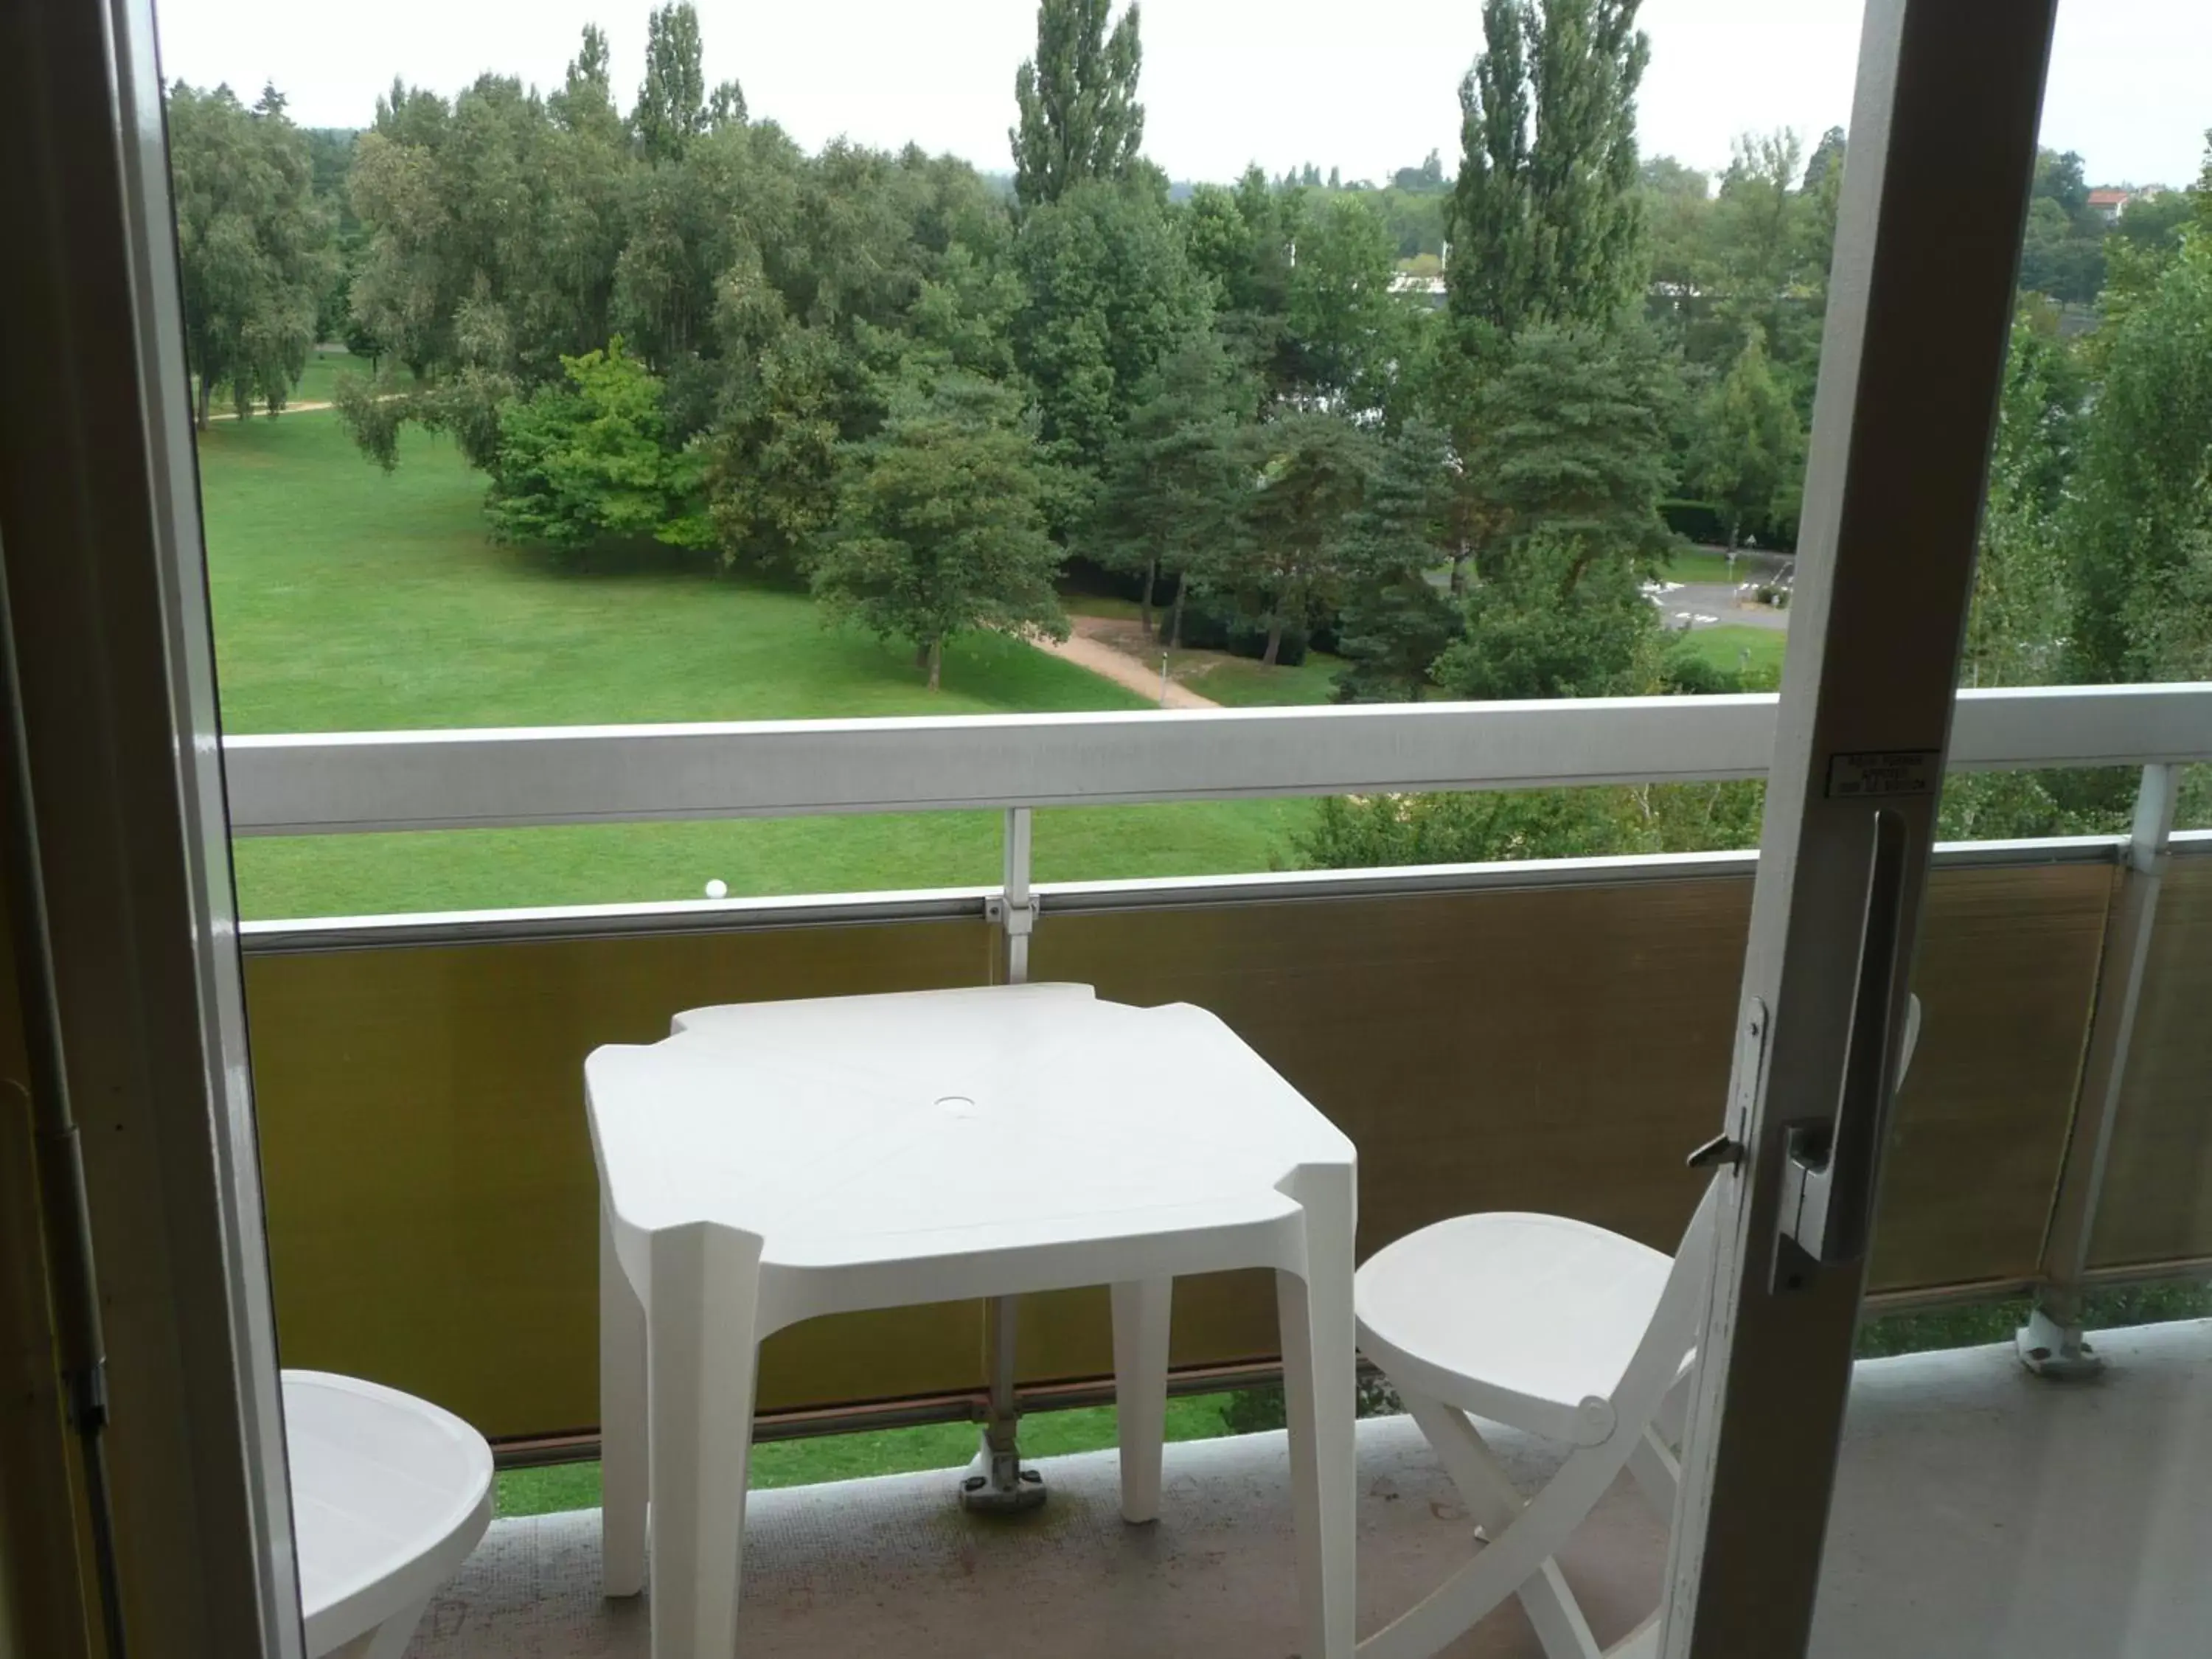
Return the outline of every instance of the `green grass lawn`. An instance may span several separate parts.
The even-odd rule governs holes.
[[[1729,581],[1737,579],[1731,574],[1725,555],[1700,549],[1680,550],[1670,559],[1663,573],[1668,580],[1682,582],[1714,583]]]
[[[752,1449],[748,1485],[755,1490],[964,1467],[977,1451],[979,1431],[974,1424],[955,1423],[760,1443]],[[599,1506],[600,1465],[592,1462],[502,1471],[496,1479],[498,1515],[515,1516]],[[1020,1440],[1024,1457],[1046,1457],[1111,1448],[1116,1444],[1116,1413],[1111,1406],[1030,1413],[1022,1418]],[[1216,1438],[1231,1431],[1223,1416],[1231,1395],[1224,1393],[1170,1399],[1165,1437],[1171,1442]]]
[[[292,395],[293,403],[327,403],[331,398],[337,379],[340,374],[350,373],[367,378],[374,370],[369,360],[341,351],[325,353],[319,350],[313,355]]]
[[[1223,704],[1233,707],[1325,704],[1334,701],[1334,676],[1344,665],[1342,659],[1318,652],[1310,652],[1297,666],[1269,666],[1246,658],[1228,658],[1187,682],[1193,690]]]
[[[808,598],[665,560],[619,570],[577,571],[487,540],[481,516],[482,483],[443,441],[410,433],[391,476],[361,459],[332,416],[310,414],[216,425],[199,440],[225,726],[234,732],[1136,708],[1149,702],[1079,668],[998,635],[968,636],[948,650],[941,692],[930,694],[909,655],[854,631],[825,629]],[[997,816],[973,813],[242,841],[236,850],[241,905],[250,918],[696,897],[710,878],[750,895],[987,883],[999,870]],[[1309,805],[1268,801],[1068,810],[1039,814],[1036,874],[1047,881],[1263,870]]]
[[[1738,624],[1726,624],[1692,630],[1681,637],[1686,648],[1717,666],[1732,672],[1746,670],[1762,675],[1779,676],[1786,653],[1787,635],[1783,631]]]

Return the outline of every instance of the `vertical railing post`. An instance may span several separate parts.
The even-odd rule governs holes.
[[[2154,763],[2143,769],[2131,833],[2122,856],[2118,887],[2106,930],[2096,1000],[2069,1143],[2042,1254],[2034,1308],[2015,1339],[2021,1363],[2038,1375],[2063,1379],[2094,1376],[2104,1364],[2086,1340],[2083,1326],[2083,1285],[2152,939],[2174,817],[2179,767]]]
[[[1018,1305],[1013,1297],[994,1297],[986,1304],[986,1362],[989,1377],[988,1405],[977,1455],[963,1474],[960,1494],[964,1508],[998,1512],[1022,1510],[1041,1504],[1047,1496],[1040,1473],[1023,1467],[1018,1441],[1018,1414],[1015,1390]],[[1005,813],[1002,891],[987,908],[1003,930],[1003,983],[1016,985],[1028,981],[1030,939],[1036,915],[1036,902],[1031,888],[1032,813],[1028,808],[1008,808]]]
[[[1000,902],[1001,924],[1006,941],[1005,983],[1024,984],[1029,978],[1029,945],[1036,918],[1036,904],[1031,888],[1032,814],[1029,808],[1009,808],[1005,811],[1003,889]]]

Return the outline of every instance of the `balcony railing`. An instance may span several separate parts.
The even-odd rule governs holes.
[[[1028,886],[1028,814],[1039,807],[1252,796],[1757,778],[1765,769],[1777,701],[1760,697],[244,738],[226,744],[234,830],[264,835],[1006,807],[1005,884],[918,892],[258,922],[245,929],[272,1253],[287,1360],[373,1375],[444,1401],[501,1436],[585,1430],[594,1421],[595,1191],[579,1088],[582,1056],[599,1042],[655,1039],[674,1009],[703,1002],[981,982],[1025,951],[1031,977],[1085,980],[1127,1001],[1197,1000],[1218,1012],[1361,1146],[1363,1250],[1443,1214],[1477,1206],[1557,1209],[1666,1243],[1695,1196],[1680,1157],[1707,1135],[1724,1088],[1754,853]],[[2174,767],[2212,759],[2212,685],[1966,692],[1959,700],[1952,764],[1964,769],[2142,766],[2143,807],[2133,835],[1941,848],[1917,975],[1928,1036],[1899,1111],[1873,1281],[1882,1297],[1923,1301],[2191,1271],[2212,1263],[2201,1092],[2212,1048],[2202,1008],[2212,951],[2212,836],[2170,834]],[[778,1336],[763,1362],[763,1410],[804,1413],[960,1403],[982,1388],[981,1312],[966,1305],[821,1320]],[[1179,1285],[1174,1358],[1183,1368],[1265,1365],[1275,1351],[1272,1294],[1237,1279]],[[1029,1387],[1079,1385],[1109,1371],[1103,1295],[1025,1302],[1021,1370]],[[1153,1059],[1100,1055],[1142,1089]]]

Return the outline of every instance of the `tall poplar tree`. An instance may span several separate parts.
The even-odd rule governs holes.
[[[649,15],[645,75],[631,119],[645,155],[652,161],[678,160],[691,140],[708,129],[708,117],[698,15],[690,0],[681,0],[656,9]]]
[[[1485,0],[1486,47],[1462,85],[1463,154],[1449,216],[1453,253],[1446,271],[1449,301],[1455,317],[1487,323],[1509,337],[1532,323],[1607,328],[1641,301],[1646,274],[1635,132],[1635,96],[1649,57],[1648,39],[1634,27],[1639,0]]]
[[[1141,64],[1139,6],[1133,2],[1108,33],[1111,0],[1040,0],[1036,56],[1020,65],[1015,86],[1020,118],[1009,133],[1016,167],[1015,194],[1024,208],[1056,201],[1072,186],[1086,180],[1121,177],[1134,162],[1141,144],[1145,111],[1135,97]]]

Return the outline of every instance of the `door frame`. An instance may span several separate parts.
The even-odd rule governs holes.
[[[1800,1655],[1809,1643],[1864,1282],[1866,1254],[1939,797],[2033,172],[2056,0],[1869,0],[1863,26],[1801,526],[1791,634],[1769,784],[1722,1156],[1732,1158],[1676,1513],[1664,1653],[1671,1659]],[[1786,1239],[1785,1201],[1812,1215],[1791,1159],[1820,1169],[1829,1157],[1826,1246],[1816,1260]]]
[[[112,1476],[114,1577],[129,1646],[200,1659],[295,1659],[302,1647],[275,1334],[264,1235],[195,460],[191,445],[164,117],[150,0],[33,0],[0,9],[0,219],[15,230],[0,274],[0,582],[4,584],[14,860],[36,890],[9,896],[45,985],[26,984],[24,1022],[48,1037],[83,1146],[85,1232],[106,1324],[106,1464]],[[47,1236],[85,1265],[69,1218],[48,1214]]]

